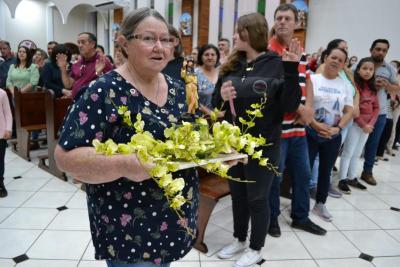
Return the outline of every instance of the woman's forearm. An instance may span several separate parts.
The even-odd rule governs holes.
[[[346,126],[353,117],[353,107],[349,106],[345,106],[343,111],[344,113],[341,119],[338,124],[339,127],[342,128],[346,127]]]
[[[23,87],[20,89],[21,93],[29,92],[31,91],[33,87],[31,83],[26,84],[24,87]]]
[[[118,155],[108,156],[97,154],[93,147],[81,147],[73,149],[69,151],[65,151],[62,147],[58,145],[55,150],[54,156],[60,170],[71,174],[75,178],[89,184],[96,184],[110,182],[118,179],[122,177],[125,177],[133,181],[139,182],[150,177],[147,171],[141,164],[135,155]]]

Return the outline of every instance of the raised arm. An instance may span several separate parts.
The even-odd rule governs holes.
[[[57,57],[57,64],[59,67],[60,68],[62,81],[65,88],[68,89],[72,88],[72,87],[74,83],[74,79],[69,76],[67,69],[67,64],[68,64],[67,60],[67,56],[64,54],[58,54]]]

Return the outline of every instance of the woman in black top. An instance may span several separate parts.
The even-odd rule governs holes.
[[[65,89],[62,80],[61,76],[61,72],[57,64],[56,58],[58,54],[63,54],[67,55],[68,63],[71,59],[71,53],[67,47],[63,44],[59,44],[54,47],[49,61],[46,62],[41,72],[41,78],[43,81],[43,85],[46,89],[50,89],[54,91],[56,98],[63,97],[71,97],[71,89]]]
[[[298,83],[298,63],[301,53],[300,45],[297,40],[293,40],[289,48],[281,58],[276,54],[267,50],[268,25],[264,17],[256,13],[241,16],[238,20],[234,35],[234,51],[230,56],[227,61],[221,68],[220,76],[213,98],[214,106],[219,107],[223,104],[223,109],[226,109],[225,119],[239,125],[239,116],[247,119],[246,110],[250,109],[251,104],[260,102],[265,92],[267,97],[266,105],[262,112],[264,117],[255,119],[255,126],[248,131],[254,136],[263,136],[271,145],[263,148],[263,156],[269,158],[269,162],[278,167],[279,162],[279,143],[281,132],[281,125],[284,113],[296,111],[300,102],[301,90]],[[244,180],[255,181],[251,183],[240,183],[230,181],[234,224],[234,233],[235,241],[222,249],[217,255],[221,258],[230,258],[246,249],[245,243],[247,235],[249,218],[251,221],[251,232],[249,249],[236,261],[235,266],[251,266],[261,259],[260,251],[264,244],[270,218],[269,199],[269,192],[274,175],[273,171],[259,165],[257,160],[250,159],[247,165],[239,164],[230,170],[230,175]]]

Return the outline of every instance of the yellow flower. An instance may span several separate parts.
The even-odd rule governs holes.
[[[122,105],[118,107],[118,114],[122,115],[129,109],[127,108],[129,107],[125,106]]]
[[[172,195],[178,192],[182,191],[182,190],[184,187],[185,183],[183,178],[176,178],[178,179],[174,179],[168,186],[167,189],[166,189],[169,195]]]
[[[150,172],[150,175],[154,177],[162,177],[166,175],[168,171],[168,168],[165,166],[161,165],[157,165],[157,166],[153,168]]]
[[[182,195],[178,194],[180,195],[176,195],[172,200],[170,204],[170,207],[176,210],[179,210],[184,203],[186,202],[185,198]]]
[[[268,160],[268,158],[263,158],[259,161],[259,165],[262,166],[267,166]]]
[[[163,188],[168,186],[173,180],[173,179],[171,174],[166,174],[160,178],[158,182],[161,187]]]
[[[258,151],[252,155],[252,158],[255,159],[260,159],[262,155],[262,150],[260,150]]]

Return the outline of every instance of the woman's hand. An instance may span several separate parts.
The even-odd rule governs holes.
[[[313,129],[314,128],[317,131],[318,135],[319,135],[326,138],[330,138],[331,134],[330,130],[330,126],[327,125],[327,124],[315,121],[313,121],[311,125]]]
[[[64,89],[66,88],[62,89],[62,91],[63,97],[67,98],[71,98],[72,96],[72,91],[68,89]]]
[[[100,76],[100,74],[101,76],[105,67],[106,57],[107,56],[102,55],[96,60],[95,69],[96,75]]]
[[[302,54],[302,50],[300,45],[300,41],[296,38],[295,38],[293,39],[292,39],[289,45],[289,50],[285,50],[282,56],[282,60],[284,61],[295,62],[299,62]]]
[[[68,64],[67,59],[67,55],[61,53],[56,55],[57,64],[60,69],[66,69]]]
[[[140,162],[140,161],[135,154],[131,154],[133,155],[127,155],[128,159],[128,161],[126,167],[122,176],[125,177],[130,180],[136,182],[141,182],[145,180],[151,179],[150,171],[155,167],[155,164],[144,163]],[[132,167],[135,166],[135,168]]]
[[[10,131],[5,131],[3,138],[6,139],[6,140],[11,138],[12,134],[12,132]]]
[[[370,134],[373,130],[375,128],[371,125],[368,124],[364,126],[363,129],[364,133]]]
[[[228,100],[236,98],[236,91],[232,84],[232,81],[229,80],[229,81],[224,82],[221,87],[221,96],[224,101],[228,101]]]

